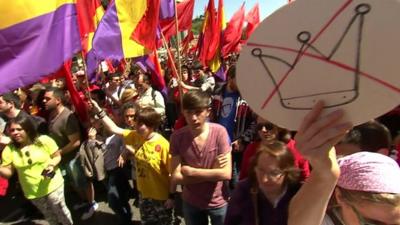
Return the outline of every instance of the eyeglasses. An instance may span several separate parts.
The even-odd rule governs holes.
[[[272,180],[276,180],[280,178],[284,175],[284,171],[278,170],[273,170],[268,172],[261,169],[257,167],[255,168],[257,173],[259,174],[257,175],[262,175],[264,177],[266,176],[267,178]]]
[[[266,123],[258,123],[257,126],[257,130],[261,130],[265,127],[266,130],[268,131],[272,131],[275,127],[275,125],[269,122],[264,122]]]

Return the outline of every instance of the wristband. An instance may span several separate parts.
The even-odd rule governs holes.
[[[101,119],[103,118],[107,115],[105,111],[103,110],[102,110],[98,113],[97,114],[98,118]]]

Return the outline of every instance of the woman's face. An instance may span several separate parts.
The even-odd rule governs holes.
[[[396,206],[391,205],[386,203],[378,203],[365,200],[362,200],[358,202],[349,202],[345,200],[341,201],[338,201],[340,206],[341,206],[343,219],[347,225],[400,225],[400,205]]]
[[[276,126],[269,122],[263,121],[258,121],[257,124],[257,128],[258,134],[260,138],[263,143],[271,143],[275,141],[276,141],[278,131]]]
[[[182,71],[182,80],[185,81],[183,82],[188,81],[189,75],[188,70],[184,69]]]
[[[12,140],[17,143],[22,144],[26,143],[28,140],[29,139],[27,134],[23,128],[18,124],[14,123],[12,123],[9,128],[10,135]]]
[[[282,191],[285,178],[285,173],[279,167],[277,159],[271,156],[267,153],[264,153],[259,156],[257,164],[255,168],[256,175],[259,187],[264,193],[278,194]]]

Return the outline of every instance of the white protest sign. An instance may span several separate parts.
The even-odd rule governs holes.
[[[237,82],[242,95],[248,102],[251,108],[260,116],[280,126],[293,130],[297,129],[304,116],[318,100],[323,100],[326,105],[325,114],[338,108],[343,108],[346,112],[347,119],[351,121],[356,125],[377,117],[389,111],[400,103],[400,2],[396,0],[298,0],[281,8],[263,21],[243,48],[240,57],[237,67]]]

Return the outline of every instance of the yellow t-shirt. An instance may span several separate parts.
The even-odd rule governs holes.
[[[136,179],[139,191],[143,198],[148,198],[158,200],[167,200],[169,193],[169,185],[170,163],[171,158],[169,152],[169,142],[161,135],[155,132],[155,136],[150,140],[146,141],[135,131],[129,130],[125,130],[123,134],[125,141],[125,143],[130,145],[137,149],[135,153]]]
[[[136,150],[143,144],[145,140],[134,130],[125,129],[123,132],[123,136],[125,144],[131,147]]]
[[[42,171],[47,167],[51,159],[50,155],[58,150],[58,147],[54,140],[48,136],[43,135],[38,137],[36,141],[32,144],[19,149],[12,145],[7,145],[2,153],[2,166],[12,165],[16,169],[21,186],[25,196],[28,199],[33,199],[42,197],[47,195],[63,185],[64,181],[59,168],[56,168],[56,172],[54,178],[47,178],[41,175]]]

